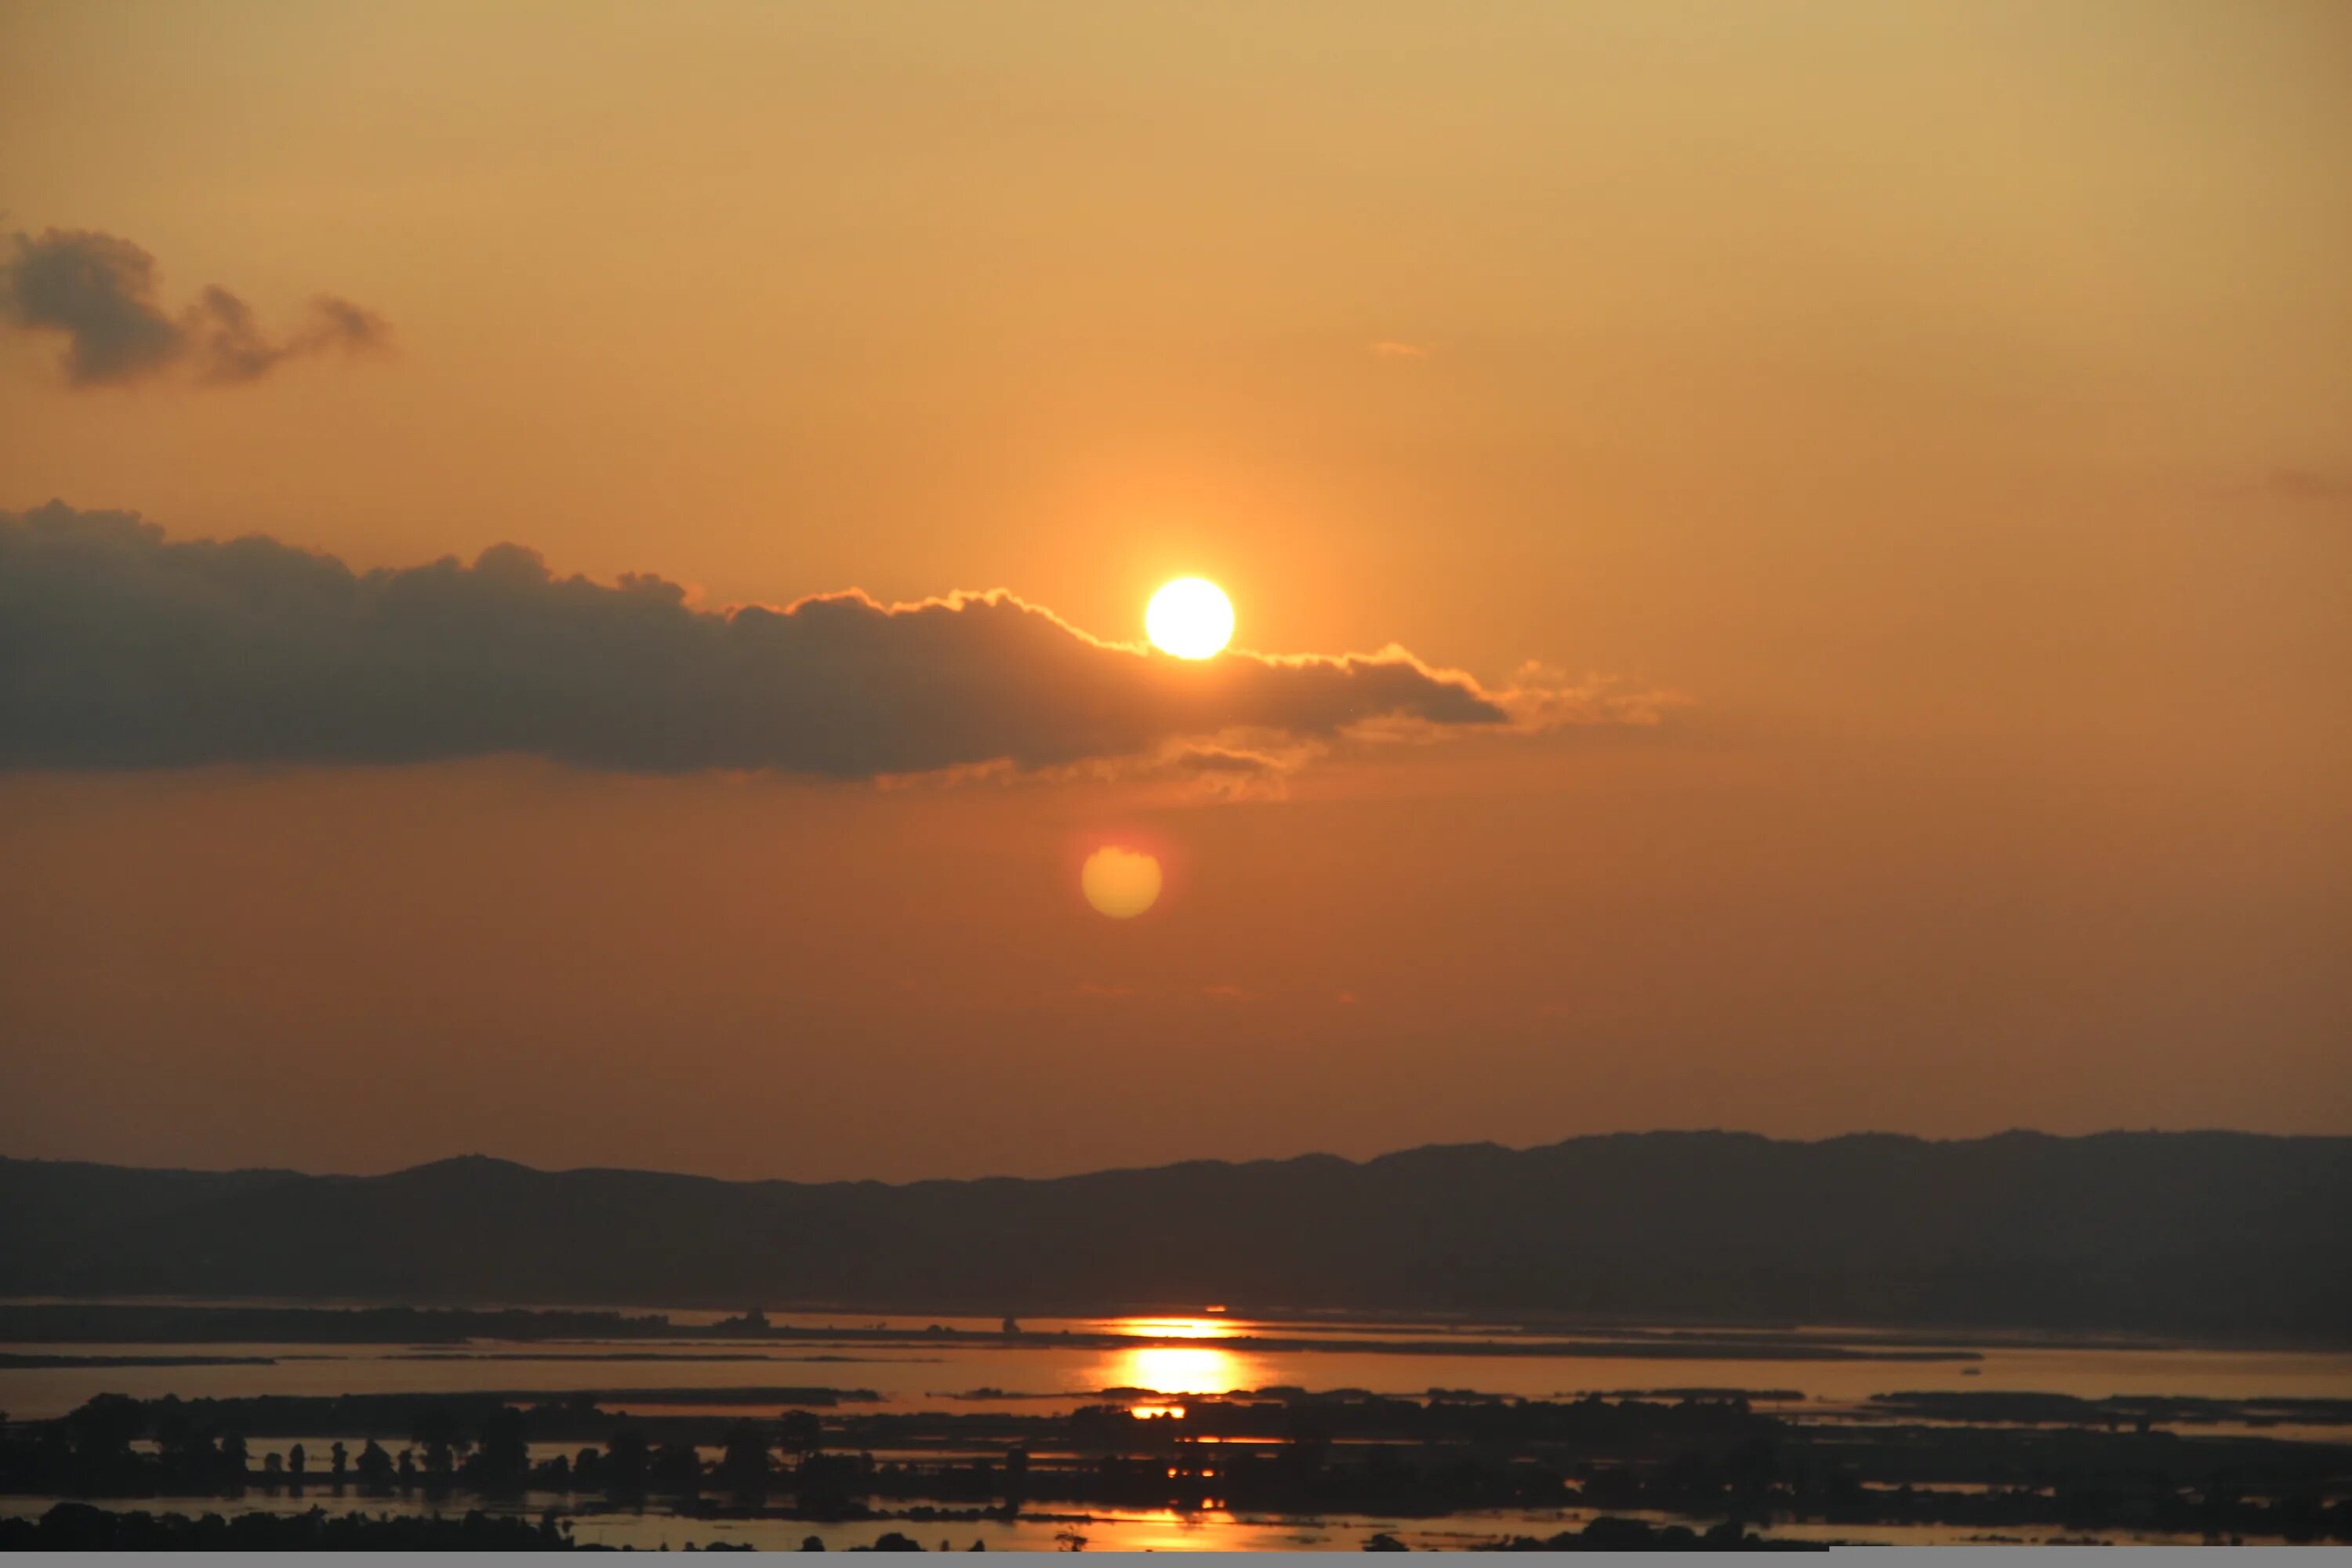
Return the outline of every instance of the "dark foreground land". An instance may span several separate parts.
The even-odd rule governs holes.
[[[2352,1542],[2352,1445],[2247,1431],[2261,1419],[2332,1427],[2352,1414],[2328,1403],[2225,1409],[2226,1402],[2050,1402],[2039,1395],[1886,1395],[1869,1412],[1799,1419],[1759,1412],[1740,1397],[1538,1401],[1433,1394],[1425,1399],[1273,1390],[1190,1403],[1180,1417],[1124,1397],[1065,1415],[794,1409],[768,1417],[720,1413],[628,1415],[583,1394],[526,1408],[499,1394],[135,1400],[106,1395],[56,1421],[16,1424],[0,1445],[0,1492],[76,1500],[270,1497],[299,1516],[307,1503],[364,1509],[370,1500],[478,1500],[516,1508],[660,1507],[685,1520],[917,1521],[926,1527],[1094,1508],[1430,1519],[1465,1510],[1559,1510],[1678,1520],[1730,1545],[1792,1521],[1843,1527],[1941,1526],[1989,1535],[2015,1531],[2138,1531],[2218,1541]],[[225,1531],[362,1531],[322,1513],[307,1524],[98,1520],[72,1513],[7,1526],[0,1542],[34,1543],[75,1532],[159,1532],[193,1542]],[[257,1468],[248,1444],[291,1436],[303,1441]],[[2213,1429],[2158,1426],[2183,1417]]]
[[[1725,1132],[1590,1137],[1521,1152],[1486,1145],[1419,1149],[1359,1163],[1324,1155],[1237,1165],[1206,1162],[1053,1180],[804,1184],[592,1170],[552,1173],[473,1157],[376,1177],[166,1171],[0,1159],[0,1297],[137,1296],[461,1302],[646,1303],[721,1306],[794,1301],[1026,1315],[1100,1310],[1107,1303],[1232,1302],[1236,1308],[1546,1313],[1675,1323],[1793,1322],[2158,1333],[2235,1340],[2352,1341],[2352,1140],[2216,1133],[2011,1134],[1952,1143],[1872,1134],[1800,1143]]]

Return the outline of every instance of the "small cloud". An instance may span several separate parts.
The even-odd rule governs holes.
[[[1360,999],[1352,991],[1341,990],[1335,993],[1332,999],[1336,1005],[1351,1006],[1359,1005]]]
[[[324,296],[313,301],[310,320],[290,337],[274,342],[260,330],[248,305],[226,290],[209,287],[189,316],[193,357],[199,381],[210,385],[232,384],[257,380],[289,359],[336,351],[350,353],[382,352],[387,345],[388,328],[381,316],[347,301]]]
[[[339,297],[322,294],[312,299],[310,311],[311,321],[299,341],[308,345],[361,350],[381,350],[389,346],[389,324],[379,313]]]
[[[1383,359],[1417,361],[1428,358],[1430,351],[1423,346],[1400,341],[1383,340],[1371,343],[1369,351],[1373,357]]]
[[[1221,1001],[1236,1002],[1249,1000],[1250,994],[1241,987],[1229,984],[1216,984],[1204,988],[1203,994],[1209,998]]]
[[[1242,776],[1254,776],[1286,771],[1286,765],[1277,758],[1255,752],[1233,751],[1209,746],[1185,748],[1170,764],[1180,770],[1203,773],[1217,773]]]
[[[201,385],[234,385],[259,380],[288,360],[329,353],[380,351],[388,342],[388,326],[374,311],[331,295],[315,298],[302,324],[284,338],[271,336],[244,300],[219,286],[207,287],[178,315],[168,313],[158,300],[158,270],[154,257],[131,241],[100,232],[50,229],[37,237],[11,236],[0,266],[0,320],[25,332],[63,336],[60,368],[68,384],[79,387],[130,384],[186,364]]]
[[[1327,740],[1289,736],[1264,728],[1242,727],[1189,741],[1177,741],[1139,752],[1092,757],[1064,765],[1021,767],[1005,759],[911,774],[882,773],[876,782],[887,790],[954,787],[982,783],[1001,784],[1139,782],[1173,784],[1179,792],[1175,798],[1220,803],[1286,799],[1289,777],[1332,750]]]
[[[1284,799],[1288,794],[1288,778],[1322,749],[1304,742],[1276,750],[1243,750],[1213,745],[1183,746],[1156,769],[1187,780],[1202,795],[1213,800],[1229,802]]]
[[[2257,487],[2262,494],[2290,501],[2310,503],[2335,501],[2352,497],[2352,482],[2314,469],[2293,467],[2282,467],[2272,471]]]
[[[1580,725],[1653,727],[1661,724],[1672,710],[1691,705],[1690,697],[1663,689],[1623,690],[1616,677],[1597,674],[1577,679],[1553,667],[1529,661],[1515,671],[1511,686],[1490,694],[1519,731],[1534,732]]]

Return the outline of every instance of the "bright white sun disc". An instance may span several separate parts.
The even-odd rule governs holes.
[[[1177,578],[1162,586],[1151,598],[1146,613],[1146,630],[1151,643],[1164,652],[1187,659],[1207,659],[1222,650],[1231,639],[1234,626],[1233,605],[1222,590],[1202,578]]]

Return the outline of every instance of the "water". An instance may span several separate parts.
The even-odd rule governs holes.
[[[889,1520],[832,1523],[775,1519],[735,1520],[687,1518],[656,1507],[608,1510],[549,1493],[489,1509],[535,1520],[550,1507],[568,1513],[578,1542],[644,1550],[722,1543],[774,1551],[794,1550],[812,1533],[835,1551],[871,1544],[885,1533],[901,1532],[930,1550],[965,1550],[978,1540],[990,1551],[1057,1551],[1076,1533],[1093,1551],[1360,1551],[1373,1534],[1392,1534],[1414,1550],[1461,1550],[1516,1536],[1545,1537],[1582,1528],[1595,1515],[1591,1510],[1465,1510],[1436,1519],[1387,1519],[1365,1515],[1252,1516],[1220,1510],[1121,1510],[1103,1507],[1045,1509],[1013,1519]],[[251,1494],[238,1500],[123,1500],[105,1506],[192,1514],[297,1510],[316,1505],[333,1514],[355,1510],[373,1515],[461,1516],[477,1503],[429,1503],[415,1500],[335,1498],[316,1486],[300,1500]],[[1783,1521],[1769,1527],[1774,1537],[1825,1542],[1946,1546],[1996,1539],[1966,1528],[1942,1525],[1839,1525]],[[2001,1542],[2030,1543],[2091,1539],[2115,1543],[2197,1544],[2201,1538],[2146,1531],[2074,1532],[2028,1528],[2001,1534]],[[0,1497],[0,1517],[37,1517],[54,1504],[51,1498]],[[1620,1510],[1611,1516],[1706,1528],[1713,1521]]]
[[[1191,1318],[1027,1320],[1021,1339],[1000,1338],[996,1320],[777,1313],[772,1322],[812,1330],[922,1331],[935,1322],[974,1336],[885,1342],[823,1335],[785,1344],[755,1338],[390,1344],[8,1344],[19,1355],[262,1358],[266,1364],[0,1368],[0,1407],[19,1420],[60,1415],[100,1393],[181,1397],[409,1393],[609,1391],[605,1408],[651,1414],[709,1411],[772,1416],[785,1402],[746,1404],[719,1397],[729,1388],[783,1386],[873,1390],[879,1401],[842,1405],[841,1413],[930,1411],[1062,1412],[1122,1388],[1129,1404],[1179,1405],[1184,1397],[1279,1386],[1420,1394],[1439,1388],[1538,1398],[1683,1389],[1748,1390],[1759,1405],[1820,1416],[1864,1415],[1872,1394],[1907,1391],[2352,1400],[2352,1353],[2211,1349],[2179,1345],[1957,1339],[1832,1331],[1541,1332],[1507,1324],[1247,1321],[1209,1314]],[[1249,1518],[1223,1511],[1130,1510],[1064,1505],[1016,1519],[897,1520],[843,1524],[681,1518],[660,1509],[611,1510],[554,1495],[520,1500],[513,1512],[565,1508],[582,1542],[643,1546],[728,1541],[786,1550],[814,1532],[835,1551],[898,1530],[928,1546],[1051,1550],[1075,1531],[1095,1549],[1355,1549],[1381,1531],[1421,1548],[1579,1529],[1588,1515],[1574,1510],[1454,1515],[1436,1520]],[[303,1500],[281,1494],[117,1505],[192,1512],[268,1509],[462,1513],[470,1503],[335,1497],[315,1481]],[[1976,1539],[1958,1527],[1832,1526],[1780,1522],[1774,1535],[1926,1544]],[[0,1512],[37,1515],[51,1499],[5,1498]],[[1510,1346],[1536,1353],[1444,1353],[1431,1345]],[[1064,1343],[1061,1331],[1160,1342]],[[2347,1428],[2271,1428],[2271,1436],[2352,1436]],[[1805,1359],[1837,1352],[1926,1357],[1910,1360]],[[289,1439],[254,1443],[253,1466],[290,1446]],[[709,1325],[721,1314],[677,1312],[680,1326]],[[1307,1348],[1266,1349],[1250,1340],[1281,1339]],[[316,1463],[327,1440],[305,1444]]]
[[[2121,1394],[2352,1399],[2352,1353],[2104,1345],[1962,1344],[1977,1360],[1815,1361],[1727,1354],[1663,1359],[1594,1353],[1591,1340],[1552,1340],[1539,1355],[1402,1353],[1349,1348],[1370,1331],[1362,1326],[1219,1325],[1314,1340],[1334,1348],[1263,1352],[1202,1334],[1181,1345],[1063,1346],[1051,1338],[1064,1324],[1036,1320],[1022,1342],[882,1344],[856,1342],[663,1341],[473,1342],[464,1346],[271,1344],[8,1344],[9,1353],[69,1356],[260,1357],[270,1364],[0,1368],[0,1408],[21,1419],[61,1415],[99,1393],[182,1398],[428,1392],[719,1389],[772,1385],[872,1390],[885,1398],[874,1410],[1064,1411],[1109,1387],[1213,1394],[1279,1385],[1417,1394],[1441,1387],[1532,1398],[1698,1387],[1796,1393],[1803,1404],[1853,1407],[1886,1392],[2038,1392],[2101,1398]],[[638,1412],[707,1407],[688,1399],[628,1405]],[[1073,1329],[1118,1331],[1123,1322],[1084,1320]],[[1884,1350],[1868,1341],[1807,1340],[1844,1348]],[[1377,1331],[1389,1341],[1411,1337],[1409,1330],[1387,1324]],[[1009,1397],[960,1398],[987,1388]]]

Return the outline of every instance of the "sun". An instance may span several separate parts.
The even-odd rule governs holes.
[[[1234,615],[1231,602],[1221,589],[1205,579],[1188,577],[1166,583],[1152,597],[1146,612],[1146,629],[1151,643],[1163,651],[1185,659],[1207,659],[1223,649],[1234,633]]]
[[[1160,863],[1152,855],[1116,846],[1107,846],[1093,852],[1081,869],[1081,886],[1086,899],[1097,911],[1116,919],[1129,919],[1145,912],[1158,900],[1163,881]]]

